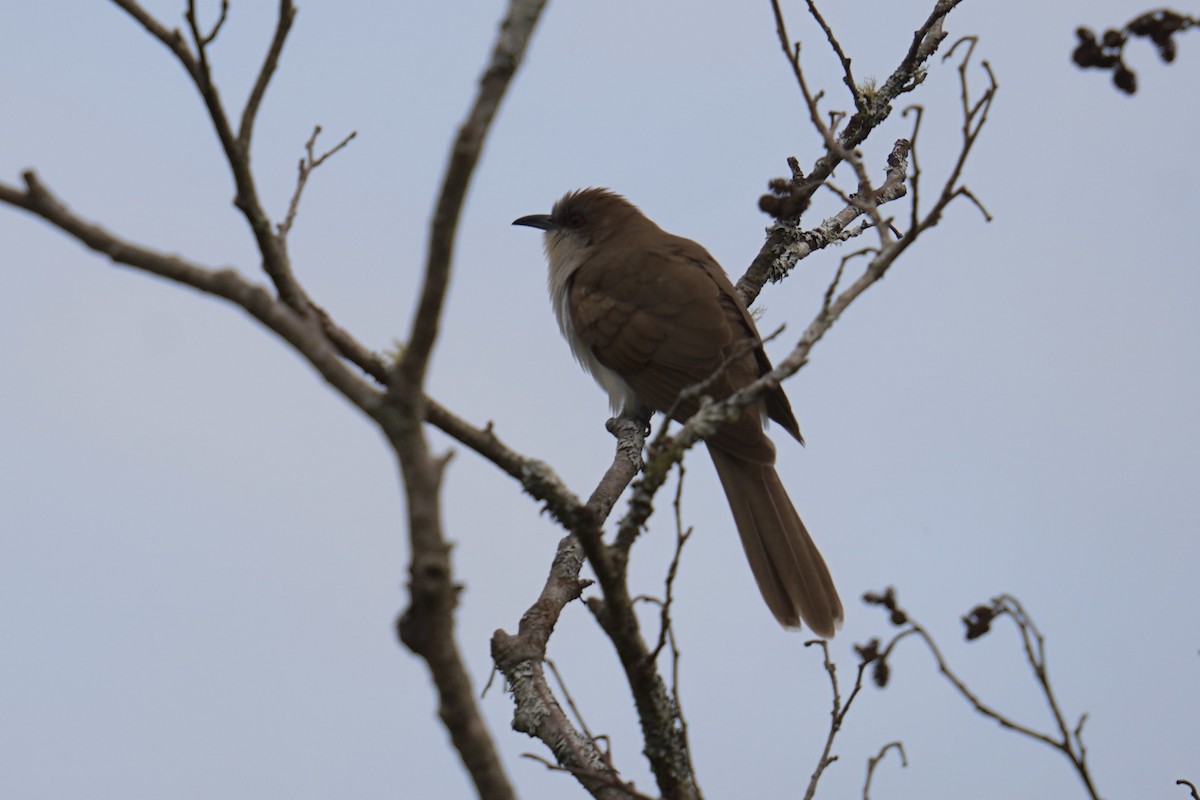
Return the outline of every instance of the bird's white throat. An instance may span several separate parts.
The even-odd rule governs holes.
[[[570,300],[572,277],[584,262],[588,254],[588,245],[567,231],[550,230],[545,233],[544,246],[548,264],[548,287],[552,304],[561,333],[567,341],[575,358],[608,394],[612,411],[618,414],[624,407],[635,408],[641,405],[636,394],[617,373],[601,364],[592,351],[580,338],[576,332],[572,319]]]

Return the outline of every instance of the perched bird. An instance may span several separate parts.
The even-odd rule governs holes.
[[[720,401],[772,369],[752,317],[724,271],[704,248],[692,241],[663,231],[625,198],[605,189],[591,188],[565,194],[547,215],[524,216],[513,223],[543,230],[549,268],[548,285],[558,324],[575,357],[608,393],[614,409],[637,417],[672,410],[672,418],[683,422],[699,409],[697,398],[677,402],[682,390],[711,379],[702,393]],[[723,425],[705,441],[728,501],[749,562],[765,602],[782,626],[799,627],[801,620],[820,636],[831,637],[842,622],[843,610],[829,571],[789,498],[774,467],[776,450],[762,428],[767,417],[804,442],[784,390],[776,387],[746,409],[738,419]]]

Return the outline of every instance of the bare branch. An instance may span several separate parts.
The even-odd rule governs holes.
[[[1189,781],[1184,779],[1178,779],[1175,785],[1183,785],[1189,788],[1191,797],[1195,800],[1200,800],[1200,792],[1198,792],[1196,785]]]
[[[877,755],[868,758],[868,762],[865,781],[863,789],[863,800],[869,800],[869,793],[876,766],[881,762],[889,750],[894,749],[896,750],[901,761],[902,767],[907,767],[907,758],[901,741],[893,741],[884,745],[880,750]]]
[[[42,218],[91,249],[103,254],[117,263],[136,268],[225,299],[240,307],[294,347],[317,369],[326,380],[358,407],[373,417],[379,413],[383,395],[348,368],[318,329],[307,320],[276,300],[263,288],[247,281],[231,268],[216,270],[200,266],[178,256],[160,253],[125,240],[82,218],[70,210],[44,185],[32,170],[23,173],[25,191],[0,182],[0,201],[21,208]]]
[[[254,125],[260,105],[269,83],[277,67],[279,57],[297,12],[291,0],[280,0],[280,5],[276,29],[271,43],[242,113],[237,138],[239,148],[244,154],[249,154]]]
[[[594,735],[587,724],[582,713],[569,690],[563,677],[554,662],[546,656],[543,660],[544,665],[549,668],[570,711],[583,734],[589,741],[596,742],[603,740],[607,742],[607,737]],[[611,753],[606,751],[603,755],[605,761],[611,766]],[[581,581],[584,586],[589,585],[591,581]]]
[[[1015,722],[983,702],[950,667],[933,638],[923,626],[910,621],[910,626],[895,636],[881,652],[880,658],[885,663],[901,640],[914,634],[924,641],[935,661],[939,671],[954,687],[980,714],[994,720],[1003,727],[1057,748],[1058,744],[1051,736],[1037,731],[1027,726]]]
[[[559,765],[575,774],[582,784],[596,797],[624,798],[631,796],[617,788],[620,784],[619,775],[607,760],[590,735],[575,728],[557,701],[547,681],[543,666],[548,640],[565,605],[578,598],[589,582],[578,577],[585,557],[577,537],[567,536],[560,541],[548,578],[537,601],[522,616],[516,636],[497,630],[492,637],[491,648],[494,662],[505,678],[514,702],[513,727],[545,742],[554,753]]]
[[[431,225],[423,284],[410,335],[388,378],[387,409],[378,419],[399,458],[406,498],[411,555],[409,578],[410,604],[399,621],[398,631],[404,644],[426,661],[439,692],[441,716],[480,794],[487,796],[511,798],[513,792],[485,723],[469,689],[469,677],[454,635],[459,587],[454,581],[449,546],[444,534],[438,495],[440,484],[423,424],[429,412],[423,389],[424,376],[436,337],[448,280],[458,219],[471,177],[497,109],[519,65],[542,10],[544,0],[511,0],[473,103],[454,143]],[[520,669],[541,672],[541,664],[522,659]],[[542,685],[534,681],[523,684],[535,691]]]
[[[194,0],[189,0],[187,18],[193,30],[198,48],[201,50],[216,39],[227,18],[229,7],[229,0],[222,0],[221,7],[218,19],[208,34],[200,35],[196,21],[195,5]]]
[[[307,297],[295,278],[283,243],[276,239],[273,226],[259,199],[253,174],[250,168],[249,151],[234,134],[216,86],[213,82],[206,52],[207,44],[195,18],[194,2],[189,2],[187,17],[196,51],[194,56],[177,30],[168,32],[133,0],[113,0],[170,49],[187,71],[203,99],[215,132],[221,144],[236,187],[235,204],[247,221],[262,257],[262,267],[274,284],[281,299],[300,314],[307,315],[310,311]],[[283,47],[277,30],[276,45]],[[244,131],[247,145],[249,140],[249,133]],[[289,0],[283,0],[285,6],[291,7]]]
[[[853,688],[843,704],[836,673],[836,666],[829,657],[828,644],[825,640],[818,640],[805,641],[805,647],[816,645],[821,648],[823,655],[823,665],[830,679],[832,698],[831,721],[823,751],[806,789],[804,800],[811,800],[815,797],[819,781],[827,767],[836,761],[838,757],[832,754],[833,744],[855,699],[862,689],[864,671],[870,660],[863,658],[859,663]]]
[[[880,200],[869,194],[860,194],[855,205],[864,209],[872,219],[880,238],[880,246],[859,277],[836,297],[824,304],[821,310],[805,331],[792,353],[780,362],[772,374],[762,379],[782,380],[804,365],[811,350],[854,300],[885,275],[890,267],[918,238],[923,232],[937,225],[945,209],[954,198],[964,194],[959,183],[969,156],[987,119],[987,114],[994,99],[997,85],[989,67],[983,62],[990,84],[974,104],[964,101],[963,143],[959,154],[932,209],[922,216],[914,210],[914,221],[899,239],[893,239],[888,228],[876,210]],[[901,162],[893,158],[902,152],[906,156],[910,151],[916,164],[915,148],[900,147],[901,139],[889,160],[889,181],[895,177],[894,167],[898,168]],[[965,94],[966,66],[972,52],[969,48],[959,72]],[[914,206],[918,200],[914,186],[913,198]],[[847,158],[858,159],[853,154],[847,153]]]
[[[134,0],[113,0],[114,4],[126,11],[132,17],[156,39],[169,48],[195,82],[197,79],[198,65],[181,32],[177,29],[168,30]]]
[[[399,640],[425,661],[437,691],[439,716],[480,797],[510,800],[516,796],[475,698],[471,680],[455,638],[455,612],[461,587],[454,582],[449,546],[442,533],[438,499],[446,457],[433,457],[424,446],[423,438],[396,435],[394,413],[378,418],[398,454],[406,493],[411,549],[408,585],[409,605],[395,622]]]
[[[843,80],[850,92],[856,107],[860,111],[864,111],[865,105],[860,90],[853,76],[851,68],[851,59],[846,55],[834,33],[817,9],[814,0],[806,0],[810,12],[825,34],[828,42],[840,61],[843,71]]]
[[[917,230],[919,223],[920,191],[922,172],[919,159],[918,138],[925,108],[919,105],[912,105],[905,108],[902,112],[902,116],[908,116],[911,111],[913,118],[913,127],[909,139],[912,168],[909,180],[911,191],[909,230]]]
[[[436,404],[427,405],[418,380],[410,393],[392,393],[386,406],[381,406],[377,390],[370,389],[370,411],[388,435],[400,458],[409,504],[409,526],[413,544],[409,587],[413,601],[397,625],[403,642],[426,659],[440,695],[443,720],[482,797],[510,797],[512,792],[473,699],[469,679],[454,641],[453,613],[459,588],[453,583],[447,543],[442,535],[437,497],[444,459],[431,455],[419,426],[426,417],[496,456],[509,470],[523,474],[523,485],[545,479],[529,460],[516,456],[485,433],[471,428]],[[192,1],[187,13],[195,54],[178,31],[168,31],[132,0],[113,0],[174,53],[200,91],[238,188],[235,202],[249,223],[263,258],[262,264],[284,305],[310,324],[302,326],[318,338],[336,369],[365,386],[346,369],[339,356],[347,358],[378,380],[387,382],[388,373],[381,359],[358,343],[309,300],[292,273],[284,236],[293,223],[304,175],[282,227],[275,228],[260,204],[249,164],[249,149],[255,118],[296,13],[290,0],[282,0],[276,31],[242,115],[238,133],[234,135],[212,78],[206,51],[221,23],[206,35],[200,29]],[[497,43],[474,110],[455,150],[437,219],[443,219],[449,206],[455,218],[490,120],[526,44],[542,4],[515,0]],[[402,361],[411,365],[423,342],[432,345],[431,328],[420,326]],[[436,225],[430,254],[447,251],[455,228]],[[562,492],[548,492],[569,508],[571,500]],[[322,161],[309,149],[309,171]]]
[[[775,260],[771,265],[768,280],[777,281],[786,276],[799,261],[831,244],[843,242],[864,232],[867,228],[849,229],[850,225],[859,217],[865,214],[872,217],[871,223],[877,225],[882,221],[874,211],[879,206],[907,196],[907,188],[905,182],[911,145],[907,139],[897,139],[888,158],[885,179],[878,189],[861,189],[865,171],[860,176],[860,192],[853,195],[842,195],[846,206],[811,230],[800,229],[798,218],[776,221],[768,230],[782,240]],[[861,160],[855,157],[854,162],[861,167]]]
[[[968,69],[976,42],[976,37],[962,37],[951,48],[944,58],[949,58],[960,44],[967,43],[966,53],[957,69],[960,81],[960,100],[963,116],[961,129],[962,143],[959,154],[932,209],[920,219],[919,198],[915,185],[913,195],[913,223],[906,235],[909,240],[913,240],[924,231],[937,225],[945,208],[958,196],[968,196],[989,222],[992,218],[977,198],[959,183],[967,161],[987,120],[988,114],[998,89],[998,84],[988,62],[982,60],[981,65],[990,83],[975,102],[971,101],[968,83]],[[915,125],[920,125],[920,116],[919,112]],[[914,127],[914,138],[918,130]]]
[[[783,215],[771,212],[781,223],[807,208],[809,199],[843,159],[843,153],[852,150],[864,141],[870,132],[881,124],[891,113],[893,99],[917,87],[924,79],[924,65],[946,36],[941,26],[945,18],[962,0],[938,0],[926,21],[914,32],[912,44],[904,57],[888,79],[869,93],[860,92],[863,104],[831,142],[831,131],[815,110],[821,94],[814,95],[808,90],[799,61],[799,46],[791,44],[778,0],[772,0],[781,47],[797,78],[815,126],[826,142],[826,153],[815,162],[804,183],[782,208],[776,207]],[[769,278],[781,247],[786,244],[779,232],[769,229],[767,239],[744,274],[737,282],[737,288],[749,306]],[[773,198],[762,198],[759,205],[765,209],[764,202]]]
[[[658,641],[651,655],[655,660],[671,639],[673,654],[678,661],[679,652],[674,646],[672,620],[670,614],[674,600],[674,583],[677,576],[684,546],[693,533],[693,528],[683,526],[682,505],[682,494],[685,472],[684,464],[680,463],[677,467],[678,480],[672,506],[676,532],[676,544],[664,583],[664,594],[661,600],[649,598],[638,598],[656,602],[660,609],[660,628]]]
[[[1006,594],[995,597],[986,605],[977,606],[964,619],[967,640],[977,639],[991,631],[992,622],[1003,615],[1013,620],[1020,636],[1026,659],[1033,671],[1058,732],[1058,738],[1017,722],[985,703],[951,668],[928,631],[899,606],[894,590],[890,588],[882,593],[869,593],[863,597],[867,604],[881,606],[889,611],[893,624],[904,627],[881,649],[871,648],[877,668],[877,680],[881,685],[886,682],[888,659],[901,640],[914,635],[923,641],[937,664],[938,670],[964,699],[979,713],[1006,728],[1058,750],[1069,760],[1092,800],[1100,800],[1089,770],[1082,735],[1086,714],[1082,715],[1073,731],[1069,729],[1050,684],[1042,635],[1016,598]]]
[[[682,741],[687,758],[689,770],[694,777],[696,771],[688,735],[688,724],[683,711],[684,706],[680,689],[680,675],[681,653],[672,623],[670,613],[674,600],[674,584],[682,557],[683,549],[693,532],[691,527],[685,528],[683,523],[682,498],[685,470],[681,462],[678,466],[678,478],[675,496],[672,504],[676,531],[676,546],[666,577],[660,622],[661,626],[660,641],[652,656],[655,660],[664,642],[669,644],[671,652],[671,694]]]
[[[354,364],[371,377],[381,386],[386,385],[387,363],[381,355],[372,351],[356,339],[347,331],[338,325],[323,308],[313,303],[310,307],[323,332],[342,357]]]
[[[561,486],[542,486],[527,478],[522,483],[536,496],[554,498],[546,503],[549,510],[573,534],[560,542],[560,552],[569,547],[571,554],[584,553],[596,574],[602,597],[589,600],[588,607],[613,642],[633,695],[646,746],[644,750],[663,796],[682,800],[701,797],[695,784],[686,739],[678,709],[657,668],[642,633],[625,578],[624,562],[616,548],[602,542],[600,526],[612,505],[597,489],[587,507],[581,504]],[[517,639],[533,643],[518,650],[526,661],[532,661],[549,636],[562,605],[553,613],[533,616],[527,611],[516,638],[499,630],[493,637],[493,652],[497,643],[507,646]],[[617,456],[599,485],[611,487],[637,472],[629,457],[621,453],[620,445]],[[614,428],[640,442],[643,422],[617,420]],[[544,597],[552,583],[578,579],[581,559],[568,574],[553,570],[542,593]],[[544,680],[539,665],[527,667],[529,680],[539,687]],[[551,728],[545,737],[537,733],[556,754],[557,731]],[[528,619],[537,625],[523,631]],[[513,668],[500,668],[507,676]],[[519,701],[517,714],[523,713]]]
[[[314,127],[313,133],[305,144],[305,156],[299,160],[297,183],[292,196],[284,222],[278,225],[277,233],[280,238],[286,238],[292,227],[297,213],[300,199],[310,174],[329,158],[345,147],[356,137],[357,133],[353,131],[332,148],[318,157],[314,153],[315,142],[322,130],[319,125]]]
[[[865,248],[851,253],[844,256],[840,259],[839,264],[834,276],[826,290],[823,296],[822,307],[822,311],[827,311],[832,301],[845,270],[847,263],[858,257],[866,255],[872,255],[878,252],[876,248]]]
[[[645,441],[647,422],[642,419],[636,419],[625,416],[610,418],[606,424],[607,430],[617,438],[614,461],[594,490],[587,504],[598,519],[606,519],[622,493],[643,466],[642,453]]]
[[[503,21],[474,103],[460,129],[453,145],[430,227],[428,253],[420,297],[405,351],[396,368],[398,383],[412,384],[414,393],[419,392],[438,330],[442,307],[449,279],[457,225],[470,180],[495,114],[519,65],[546,0],[511,0],[508,12]]]

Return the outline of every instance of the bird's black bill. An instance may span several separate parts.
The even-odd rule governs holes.
[[[549,230],[556,227],[550,215],[541,214],[539,215],[527,215],[516,220],[511,224],[537,228],[543,230]]]

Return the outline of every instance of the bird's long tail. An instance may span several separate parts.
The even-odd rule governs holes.
[[[709,451],[726,494],[751,568],[766,603],[782,626],[798,627],[802,621],[818,635],[829,638],[842,623],[843,609],[828,568],[790,500],[773,465],[757,463],[740,458],[710,443]]]

